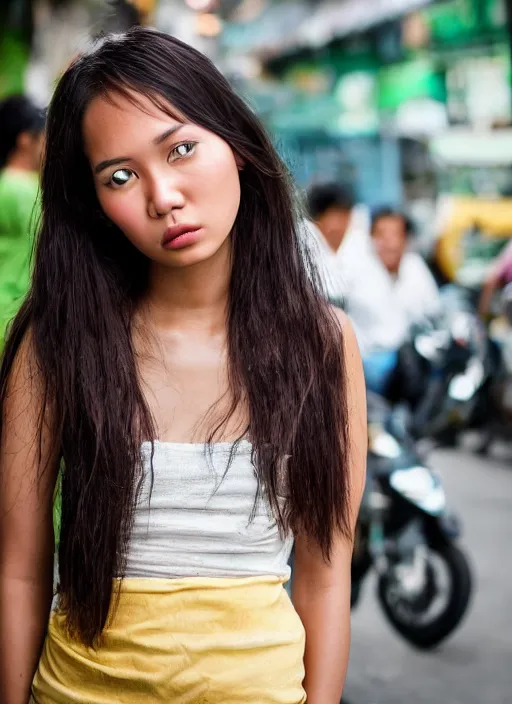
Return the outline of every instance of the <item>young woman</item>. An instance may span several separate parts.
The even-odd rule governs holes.
[[[0,348],[2,347],[6,323],[14,316],[28,288],[30,255],[33,244],[33,235],[39,214],[38,190],[40,165],[44,139],[44,114],[25,96],[13,95],[0,102]]]
[[[282,166],[256,118],[207,59],[173,37],[140,29],[107,39],[71,66],[59,83],[49,111],[42,193],[43,213],[31,290],[10,332],[0,377],[2,408],[0,472],[0,697],[3,704],[26,704],[31,692],[36,704],[134,704],[163,702],[177,704],[300,704],[338,704],[348,663],[351,543],[364,481],[366,438],[364,386],[360,359],[350,325],[324,302],[305,263],[291,194]],[[63,472],[58,603],[51,613],[53,561],[52,500],[59,469]],[[294,608],[282,586],[289,576],[288,558],[295,538]]]

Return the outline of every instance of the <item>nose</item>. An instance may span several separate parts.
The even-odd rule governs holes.
[[[182,192],[178,184],[174,182],[172,178],[160,176],[152,179],[149,188],[147,203],[148,214],[151,218],[156,219],[162,218],[168,215],[173,211],[183,208],[185,204],[185,200]]]

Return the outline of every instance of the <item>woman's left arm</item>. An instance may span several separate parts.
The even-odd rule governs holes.
[[[355,527],[365,481],[367,444],[366,395],[361,359],[353,330],[347,318],[343,315],[342,321],[347,372],[350,451],[350,500],[351,538],[339,536],[335,539],[330,563],[326,562],[318,546],[304,537],[297,537],[295,548],[294,571],[292,590],[293,602],[305,628],[306,636],[305,668],[306,676],[304,684],[308,704],[339,704],[348,666],[350,638],[350,614],[351,562]]]

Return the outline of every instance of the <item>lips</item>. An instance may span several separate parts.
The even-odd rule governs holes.
[[[177,225],[169,227],[166,231],[162,239],[162,246],[167,245],[177,238],[187,234],[195,232],[202,228],[198,226],[183,224],[185,225]]]

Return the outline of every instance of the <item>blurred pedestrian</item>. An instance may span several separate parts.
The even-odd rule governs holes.
[[[258,121],[208,59],[180,41],[155,31],[138,29],[104,40],[66,70],[57,87],[48,116],[48,146],[43,175],[43,216],[30,295],[12,326],[0,375],[2,434],[0,468],[0,699],[7,704],[26,703],[31,687],[37,704],[99,703],[263,704],[338,704],[349,658],[350,572],[354,527],[364,483],[367,438],[362,367],[352,329],[342,312],[331,309],[314,286],[299,252],[301,234],[282,164]],[[58,605],[50,616],[53,547],[52,498],[61,461],[63,465]],[[295,537],[294,609],[282,586],[289,576],[288,560]]]
[[[404,213],[389,207],[384,207],[374,212],[371,225],[371,237],[376,253],[388,274],[388,282],[392,287],[396,304],[405,314],[409,325],[430,318],[438,314],[440,310],[440,297],[436,282],[425,261],[418,253],[411,251],[410,246],[413,230],[412,222]]]
[[[339,251],[350,229],[352,214],[354,207],[354,199],[347,189],[342,187],[335,183],[325,183],[312,186],[308,192],[308,207],[311,218],[320,231],[326,243],[334,254]]]
[[[407,397],[411,394],[410,389],[416,388],[418,369],[411,364],[407,346],[412,325],[421,324],[438,315],[441,308],[439,292],[434,278],[421,256],[410,249],[410,243],[413,232],[412,223],[403,212],[384,206],[373,213],[371,224],[371,262],[368,266],[366,283],[360,282],[351,295],[353,309],[364,330],[366,340],[371,342],[364,352],[364,365],[367,384],[372,391],[386,395],[390,394],[390,385],[393,384],[393,395],[397,395],[399,386]]]
[[[365,356],[364,365],[367,382],[370,388],[396,400],[410,400],[417,397],[418,389],[422,389],[422,369],[409,337],[412,326],[422,324],[437,317],[441,310],[441,300],[436,282],[426,263],[418,253],[411,251],[410,246],[413,230],[412,222],[403,212],[389,207],[383,207],[373,213],[371,227],[372,246],[382,266],[376,268],[372,277],[372,287],[375,298],[391,307],[395,313],[394,330],[397,338],[390,348],[373,351]]]
[[[39,215],[38,193],[40,164],[44,141],[44,114],[26,96],[16,95],[7,98],[0,102],[0,346],[3,339],[6,322],[12,318],[28,288],[30,268],[30,256],[33,243],[33,238]]]
[[[364,204],[357,203],[350,189],[333,182],[313,184],[308,190],[307,197],[307,204],[310,217],[322,235],[324,242],[338,259],[344,260],[349,256],[356,256],[367,246],[369,230],[369,210]]]
[[[309,219],[305,222],[306,234],[310,249],[315,259],[322,278],[325,291],[330,301],[342,309],[345,305],[345,294],[353,261],[363,255],[368,243],[369,223],[365,206],[356,203],[349,189],[333,182],[313,184],[307,191],[307,209]]]
[[[341,301],[353,324],[363,357],[367,387],[377,393],[384,395],[395,373],[399,358],[399,352],[406,342],[412,325],[437,314],[440,309],[439,291],[426,264],[419,255],[410,250],[411,224],[403,213],[387,207],[375,211],[365,237],[363,227],[351,231],[347,230],[347,213],[351,203],[344,190],[333,184],[313,187],[308,193],[308,208],[315,227],[311,231],[317,235],[319,268],[323,274],[326,291],[333,302]]]

